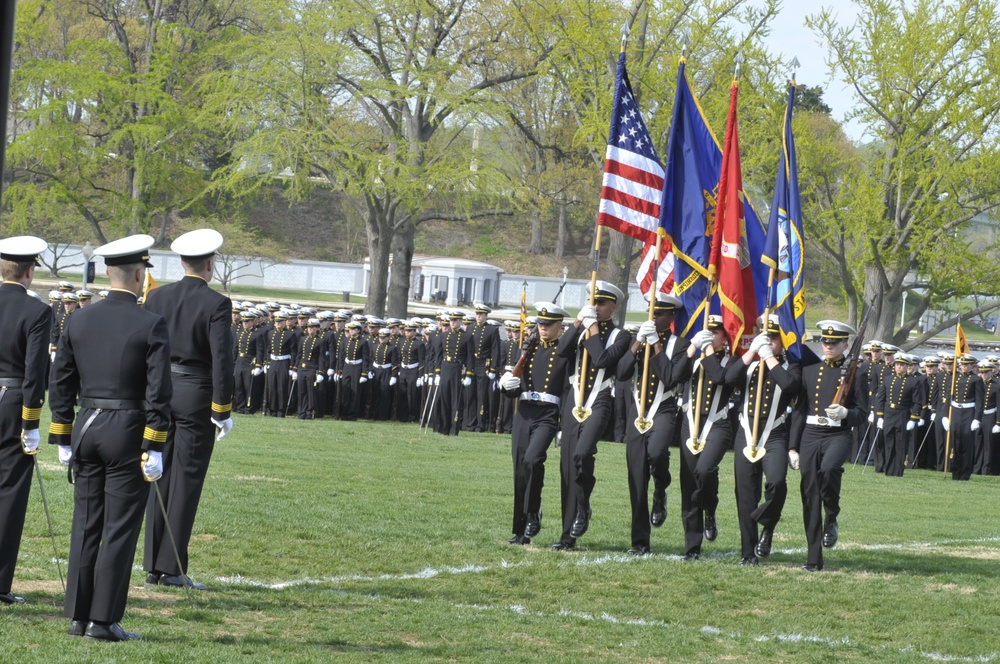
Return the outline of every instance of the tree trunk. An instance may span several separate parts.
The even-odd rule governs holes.
[[[616,324],[623,326],[628,307],[629,291],[628,287],[634,242],[632,237],[607,229],[603,233],[610,234],[608,254],[603,278],[621,289],[625,296],[624,301],[618,303],[616,313],[614,317]]]
[[[389,280],[387,314],[391,317],[403,318],[407,317],[407,306],[409,299],[410,282],[412,261],[414,252],[414,242],[415,228],[413,222],[408,220],[402,227],[396,230],[393,240],[392,266]]]
[[[900,306],[900,296],[889,284],[882,269],[878,265],[870,264],[865,269],[864,300],[873,308],[869,315],[866,333],[866,339],[889,340],[893,338],[897,313]]]
[[[557,239],[554,252],[555,257],[560,259],[564,257],[566,250],[568,204],[566,199],[565,192],[559,195],[558,208],[558,226]]]
[[[531,214],[531,241],[528,249],[528,253],[534,255],[538,255],[543,253],[542,238],[542,223],[540,215],[537,209],[534,209]]]
[[[369,280],[367,294],[367,301],[363,313],[380,317],[384,316],[387,292],[387,286],[389,270],[389,259],[392,246],[392,234],[391,227],[386,218],[386,210],[378,205],[377,201],[369,199],[366,220],[370,266]]]

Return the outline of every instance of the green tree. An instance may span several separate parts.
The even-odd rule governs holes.
[[[855,0],[859,17],[853,25],[840,26],[830,10],[809,17],[808,23],[827,43],[831,65],[853,88],[858,102],[849,118],[861,123],[870,142],[863,151],[866,168],[855,192],[847,190],[841,206],[851,210],[851,219],[845,233],[847,253],[858,252],[854,277],[862,286],[864,301],[873,308],[869,330],[874,337],[904,341],[922,313],[934,304],[973,293],[995,293],[1000,287],[993,245],[974,250],[966,240],[964,230],[971,220],[1000,206],[1000,172],[995,166],[1000,155],[996,124],[1000,111],[1000,20],[994,0],[964,0],[943,4],[927,0]],[[906,322],[894,333],[904,291],[909,292]]]

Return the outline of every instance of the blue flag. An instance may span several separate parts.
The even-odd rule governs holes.
[[[715,224],[718,189],[722,164],[722,151],[686,78],[683,58],[679,66],[670,137],[668,143],[662,200],[660,208],[660,226],[671,240],[675,257],[674,278],[674,295],[682,301],[685,310],[675,313],[674,330],[679,335],[689,336],[702,329],[706,305],[711,313],[718,313],[720,309],[717,295],[710,304],[707,299],[710,285],[708,266]],[[746,196],[744,219],[750,256],[759,256],[765,247],[765,230]],[[755,297],[759,308],[766,300],[768,267],[753,261]],[[752,313],[751,321],[761,314],[759,310]]]
[[[817,360],[815,354],[802,343],[805,332],[805,301],[803,277],[803,227],[792,122],[795,86],[793,81],[789,87],[783,134],[783,147],[780,159],[773,201],[768,226],[765,249],[761,257],[761,262],[775,271],[773,290],[767,295],[772,311],[778,315],[785,347],[791,360],[808,364]]]

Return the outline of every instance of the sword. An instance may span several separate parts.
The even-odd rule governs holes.
[[[157,480],[149,480],[153,486],[164,522],[165,530],[168,536],[183,583],[187,595],[190,600],[191,594],[191,587],[190,583],[191,579],[181,563],[179,552],[167,515],[164,502]]]
[[[440,389],[440,385],[435,385],[432,397],[430,401],[430,405],[428,413],[427,424],[424,429],[424,433],[430,428],[430,424],[429,420],[433,415],[433,409],[436,402],[436,398],[438,394]]]
[[[31,454],[32,457],[38,482],[40,495],[43,503],[43,507],[54,552],[54,560],[57,567],[61,585],[65,594],[66,588],[65,581],[61,570],[61,566],[59,558],[59,554],[47,500],[45,494],[41,474],[41,470],[38,463],[36,454]]]
[[[869,422],[867,427],[862,438],[862,440],[859,446],[859,450],[853,463],[851,467],[855,467],[863,451],[868,434],[873,423]]]
[[[933,422],[929,422],[928,426],[922,441],[918,448],[911,463],[916,461],[919,457],[923,447],[925,443],[934,424]]]
[[[869,452],[861,474],[863,475],[868,465],[875,448],[877,439],[877,435],[878,429],[876,429],[876,433],[873,438]]]

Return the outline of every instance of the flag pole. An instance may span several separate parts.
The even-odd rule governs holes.
[[[637,389],[640,394],[640,400],[639,413],[634,423],[639,433],[645,433],[652,425],[652,420],[646,417],[647,400],[650,362],[652,353],[651,344],[645,344],[642,380]],[[658,231],[654,252],[653,278],[651,286],[647,321],[652,321],[654,317],[654,310],[658,291],[657,278],[661,258],[662,236]]]
[[[685,443],[693,455],[699,455],[703,450],[706,443],[698,441],[701,428],[701,412],[705,375],[704,358],[702,358],[699,367],[697,391],[693,398],[693,402],[690,406],[694,409],[694,430],[689,438]],[[705,301],[703,315],[703,321],[702,330],[707,329],[710,313],[710,306],[711,298],[715,290],[714,278],[710,283],[708,294]]]
[[[949,470],[949,462],[954,453],[950,446],[951,440],[953,413],[953,406],[955,398],[958,358],[961,350],[960,346],[961,324],[961,312],[958,321],[956,324],[956,337],[955,350],[953,360],[950,392],[949,401],[948,420],[949,424],[946,434],[946,442],[943,469],[943,473],[947,474]]]
[[[757,447],[759,434],[760,411],[764,384],[764,370],[765,362],[758,357],[758,368],[756,394],[753,414],[754,420],[751,439],[749,447],[744,448],[744,455],[752,462],[758,461],[764,456],[765,450]],[[767,330],[771,312],[771,294],[775,277],[775,267],[770,267],[769,272],[767,296],[763,322],[763,331]]]

